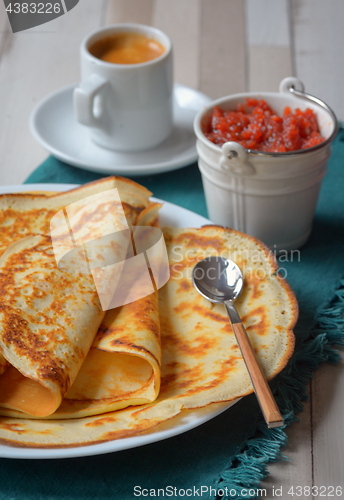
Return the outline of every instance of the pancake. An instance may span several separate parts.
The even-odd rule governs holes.
[[[56,264],[50,238],[41,234],[22,239],[12,244],[0,258],[0,345],[4,356],[10,365],[0,378],[0,406],[21,411],[33,416],[42,417],[55,412],[75,378],[87,354],[104,315],[91,275],[80,273],[77,264],[68,272],[59,270]]]
[[[293,352],[294,342],[293,328],[298,314],[298,308],[295,296],[286,281],[276,274],[277,264],[271,252],[258,240],[233,230],[229,230],[216,226],[206,226],[201,229],[168,229],[164,232],[171,269],[171,280],[161,291],[160,321],[166,347],[164,351],[165,363],[162,375],[162,386],[168,393],[181,386],[186,389],[183,395],[178,395],[178,400],[189,408],[201,406],[214,401],[231,400],[251,393],[253,388],[223,304],[213,304],[198,294],[192,283],[191,272],[197,262],[208,256],[219,255],[235,262],[244,274],[244,288],[236,303],[237,308],[268,381],[282,370]],[[177,376],[173,365],[177,361],[179,367]],[[184,378],[186,373],[189,379],[186,385]]]
[[[2,375],[8,367],[9,365],[8,363],[1,353],[0,354],[0,375]]]
[[[157,293],[152,286],[152,293],[134,302],[108,312],[89,353],[78,371],[77,377],[73,376],[73,384],[70,390],[64,394],[64,400],[58,410],[46,415],[30,413],[32,417],[67,418],[77,418],[81,416],[101,413],[125,407],[154,401],[159,392],[161,371],[160,372],[161,352]],[[99,265],[106,266],[114,260],[110,245],[107,253],[111,259],[104,259],[104,244],[107,249],[107,235],[111,237],[110,243],[121,250],[115,261],[120,262],[125,259],[128,242],[123,235],[127,223],[121,212],[122,208],[118,199],[114,198],[111,189],[101,193],[100,201],[93,200],[94,196],[72,203],[67,208],[69,227],[66,223],[63,209],[53,216],[50,223],[53,237],[55,255],[63,260],[75,243],[86,243],[87,263],[93,269],[92,275]],[[138,215],[135,211],[136,225],[157,226],[159,204],[151,204]],[[118,272],[108,278],[104,272],[107,268],[100,268],[102,292],[97,286],[97,291],[100,296],[109,294],[104,285],[104,279],[110,282],[111,288],[119,277]],[[16,411],[12,404],[12,408],[1,408],[0,413],[25,418],[24,413]],[[87,222],[93,222],[99,211],[100,217],[95,225]],[[69,228],[73,231],[74,242],[70,241]],[[129,222],[135,222],[133,216]],[[113,235],[114,231],[116,236],[114,241]],[[106,206],[111,201],[110,207]]]
[[[81,337],[83,348],[80,357],[74,354],[76,361],[66,368],[60,387],[48,385],[49,393],[39,389],[38,383],[45,388],[43,369],[36,364],[33,370],[31,358],[24,353],[33,347],[26,345],[21,358],[14,341],[8,342],[9,331],[5,323],[5,316],[0,323],[0,375],[0,406],[3,412],[25,412],[34,417],[43,417],[55,412],[79,371],[106,311],[106,300],[110,299],[120,277],[121,262],[125,260],[131,241],[129,228],[136,220],[140,212],[149,207],[149,191],[134,182],[121,178],[113,177],[92,183],[66,193],[59,193],[50,197],[39,195],[4,195],[0,197],[0,254],[7,248],[0,261],[3,281],[0,289],[4,302],[11,301],[13,294],[19,297],[16,312],[19,321],[28,324],[30,342],[40,342],[36,334],[38,317],[52,325],[51,337],[60,321],[59,311],[55,311],[56,318],[49,316],[49,311],[40,311],[41,304],[33,304],[32,298],[43,291],[37,289],[46,277],[47,269],[53,269],[55,275],[50,277],[52,292],[62,295],[54,301],[63,303],[63,292],[59,286],[62,274],[56,266],[55,256],[70,279],[68,286],[72,290],[72,277],[83,273],[85,293],[92,284],[92,300],[85,301],[75,296],[76,303],[80,302],[80,314],[87,319],[90,314],[96,318],[95,322],[87,320],[90,327],[87,331],[78,321],[72,321],[70,331],[65,324],[65,342],[70,336],[74,339]],[[19,404],[19,396],[24,390],[20,390],[21,386],[37,392],[46,402],[45,407],[40,408],[36,398],[32,398],[33,404]],[[21,269],[13,266],[13,262],[28,259],[26,272],[30,272],[29,263],[34,266],[27,285],[20,292]],[[26,234],[51,233],[53,238],[54,249],[49,249],[49,262],[45,262],[47,255],[38,251],[39,246],[37,238],[43,238],[45,247],[51,244],[50,237],[42,236],[23,238]],[[50,340],[46,356],[53,357],[59,343]],[[16,289],[10,290],[4,276],[10,276]],[[108,265],[115,263],[117,273],[107,274]],[[29,319],[27,317],[28,299],[31,307]],[[96,277],[101,284],[95,288],[94,283]],[[72,349],[81,350],[77,341]],[[34,384],[28,382],[31,377],[35,380]],[[25,308],[19,314],[20,304]],[[38,286],[35,277],[40,276]],[[84,307],[90,309],[84,314]],[[18,370],[26,376],[19,376]],[[13,269],[19,272],[12,275]],[[14,398],[11,393],[19,395]],[[39,260],[34,261],[33,256]]]
[[[50,234],[50,221],[56,213],[67,206],[91,196],[113,189],[117,189],[121,200],[123,209],[129,226],[135,223],[137,216],[150,205],[149,199],[150,191],[131,180],[113,176],[86,184],[78,188],[50,196],[24,193],[0,195],[0,256],[11,243],[32,234]]]
[[[140,299],[108,311],[98,331],[97,335],[72,387],[66,395],[59,409],[49,417],[54,419],[69,418],[77,418],[116,410],[130,406],[141,405],[154,401],[159,394],[161,374],[161,352],[160,327],[157,290]],[[140,213],[136,221],[135,226],[158,227],[158,214],[161,204],[153,203]]]
[[[206,226],[200,229],[185,229],[165,228],[164,233],[170,262],[171,278],[159,292],[159,311],[161,327],[162,360],[161,365],[161,386],[158,398],[152,403],[84,418],[61,420],[33,420],[4,417],[0,418],[0,439],[4,442],[19,446],[54,447],[84,445],[130,436],[150,429],[190,409],[203,407],[216,402],[233,401],[250,393],[253,389],[224,308],[219,304],[211,304],[194,290],[191,279],[192,269],[198,261],[209,255],[221,255],[235,261],[243,271],[245,280],[243,292],[237,302],[237,307],[267,378],[271,379],[282,370],[293,352],[294,342],[293,328],[297,320],[298,310],[296,299],[287,282],[278,275],[276,262],[271,252],[260,241],[236,231],[215,226]]]

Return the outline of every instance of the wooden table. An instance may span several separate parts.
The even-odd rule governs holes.
[[[344,118],[343,84],[344,80],[343,48],[344,38],[344,0],[80,0],[79,4],[67,14],[47,24],[13,35],[3,5],[0,1],[0,99],[1,121],[0,148],[0,185],[21,184],[32,170],[48,155],[34,140],[28,128],[28,122],[31,111],[42,98],[61,87],[79,81],[79,45],[82,38],[96,28],[118,22],[136,22],[154,25],[169,34],[174,44],[175,56],[175,81],[200,89],[213,98],[237,92],[252,90],[277,90],[280,79],[296,74],[304,83],[307,91],[325,100],[335,111],[340,119]],[[344,486],[344,410],[344,366],[321,366],[309,387],[309,399],[298,422],[288,428],[289,443],[284,452],[292,461],[270,465],[270,477],[261,485],[267,488],[267,498],[273,498],[272,487],[279,488],[283,485],[283,498],[292,498],[286,494],[291,486]]]

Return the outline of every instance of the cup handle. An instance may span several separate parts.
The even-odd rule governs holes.
[[[97,75],[92,75],[83,82],[78,85],[74,90],[74,94],[73,94],[75,114],[78,121],[85,126],[94,127],[100,127],[100,119],[102,115],[101,103],[96,116],[94,110],[94,100],[101,90],[107,86],[108,82],[107,80]]]
[[[222,154],[220,160],[220,166],[222,170],[229,171],[235,175],[242,176],[249,176],[254,175],[256,171],[254,167],[247,159],[247,150],[242,146],[238,143],[231,141],[224,143],[222,149]]]

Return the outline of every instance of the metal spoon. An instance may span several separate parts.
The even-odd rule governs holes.
[[[221,257],[216,256],[214,257],[208,257],[197,263],[193,270],[192,277],[195,288],[202,296],[214,303],[224,303],[228,313],[234,333],[249,374],[255,392],[266,422],[269,428],[276,427],[280,427],[284,425],[282,417],[257,359],[247,334],[233,301],[237,299],[243,288],[243,276],[238,266],[233,262]]]

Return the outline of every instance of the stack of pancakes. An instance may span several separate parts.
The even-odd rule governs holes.
[[[210,255],[220,255],[235,261],[244,272],[245,285],[237,306],[266,376],[269,380],[282,370],[293,352],[294,343],[293,328],[297,318],[297,302],[288,284],[277,273],[277,264],[268,249],[255,239],[233,230],[215,226],[205,226],[200,229],[163,228],[170,266],[170,278],[166,285],[143,298],[107,311],[103,310],[91,273],[81,272],[76,265],[63,270],[57,265],[50,234],[51,221],[81,200],[104,192],[104,201],[109,190],[118,189],[121,206],[109,202],[95,208],[102,229],[109,223],[121,230],[121,210],[130,229],[134,226],[157,226],[159,204],[149,202],[150,191],[132,181],[118,177],[110,177],[64,193],[31,193],[0,196],[0,431],[0,440],[19,446],[70,446],[106,441],[140,432],[178,415],[182,410],[202,407],[216,402],[231,401],[250,393],[253,389],[224,308],[221,304],[211,304],[192,287],[191,270],[198,261]],[[108,249],[115,253],[118,261],[125,259],[127,248],[124,240]],[[84,215],[76,224],[82,240]]]

